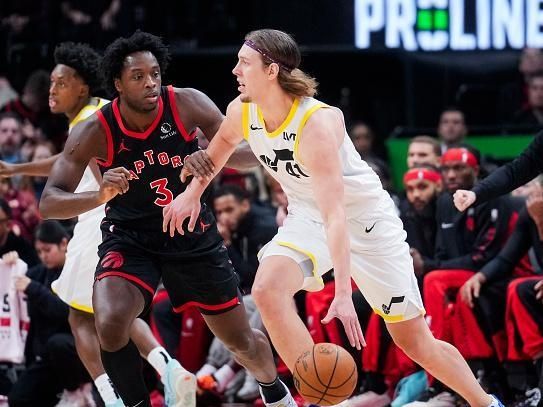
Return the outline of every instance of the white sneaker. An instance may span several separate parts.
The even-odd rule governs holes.
[[[79,389],[72,391],[64,390],[59,401],[55,407],[86,407],[87,405],[85,399],[83,395]]]
[[[247,372],[245,376],[245,379],[243,384],[236,394],[238,398],[244,401],[254,401],[259,396],[259,392],[260,388],[257,381],[251,374]]]
[[[178,361],[174,359],[171,359],[166,366],[166,372],[162,379],[164,385],[165,399],[165,403],[167,407],[196,407],[196,376],[182,368]]]
[[[270,407],[297,407],[297,405],[290,392],[287,386],[281,381],[281,383],[287,391],[287,395],[280,400],[276,402],[272,403],[267,403],[263,394],[262,395],[262,390],[259,385],[259,388],[260,394],[265,405],[265,406]]]

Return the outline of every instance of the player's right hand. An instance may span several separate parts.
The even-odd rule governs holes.
[[[328,324],[332,319],[337,318],[340,320],[344,327],[348,340],[352,347],[356,347],[360,351],[362,347],[366,346],[366,342],[362,330],[351,296],[340,296],[336,295],[331,304],[325,317],[321,321],[322,324]]]
[[[127,192],[129,188],[129,181],[130,174],[128,170],[123,167],[119,167],[108,170],[104,173],[102,179],[99,192],[99,198],[100,202],[105,203],[109,201],[119,194],[123,194]]]
[[[183,167],[181,173],[180,177],[183,184],[189,176],[192,175],[199,179],[211,179],[214,175],[214,169],[215,167],[212,161],[207,154],[205,150],[198,150],[185,158]]]
[[[0,178],[7,178],[12,176],[15,175],[14,167],[13,165],[6,162],[0,160]]]
[[[462,212],[468,208],[475,202],[476,198],[476,194],[471,191],[458,189],[453,195],[454,203],[457,209]]]
[[[179,195],[170,203],[163,208],[163,232],[165,233],[169,232],[170,236],[173,237],[176,231],[182,235],[184,235],[183,224],[186,218],[190,218],[187,228],[189,232],[193,232],[200,213],[201,207],[200,199],[188,190],[186,190]]]

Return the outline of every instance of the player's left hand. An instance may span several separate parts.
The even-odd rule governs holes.
[[[215,167],[212,161],[207,154],[205,150],[198,150],[185,158],[183,168],[180,177],[182,182],[185,182],[188,176],[192,175],[199,179],[211,179],[214,175],[214,169]]]
[[[330,306],[327,314],[321,322],[324,324],[328,324],[332,319],[337,318],[342,322],[350,344],[360,350],[362,346],[366,346],[366,344],[360,324],[359,320],[354,307],[351,296],[338,296],[336,295]]]
[[[187,229],[189,232],[193,232],[197,220],[200,212],[201,206],[200,200],[187,190],[186,191],[177,196],[171,203],[164,207],[163,212],[163,232],[165,233],[169,231],[170,236],[173,237],[176,230],[182,235],[184,235],[183,224],[186,218],[190,217]]]

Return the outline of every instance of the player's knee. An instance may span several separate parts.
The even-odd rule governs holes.
[[[280,305],[282,302],[280,299],[282,295],[279,291],[274,289],[274,287],[268,287],[261,283],[255,283],[251,290],[251,294],[259,310],[264,313]]]
[[[126,344],[129,337],[131,323],[128,320],[123,314],[112,312],[95,313],[95,325],[101,346],[104,350],[111,351],[116,351]]]

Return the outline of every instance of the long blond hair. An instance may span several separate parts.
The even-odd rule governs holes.
[[[288,34],[282,31],[271,29],[260,29],[247,34],[244,40],[252,42],[253,46],[261,55],[264,64],[269,65],[274,62],[279,65],[278,82],[282,89],[286,92],[295,96],[301,97],[305,96],[312,97],[317,93],[318,82],[314,78],[302,71],[299,67],[301,60],[301,55],[298,46],[292,37]]]

